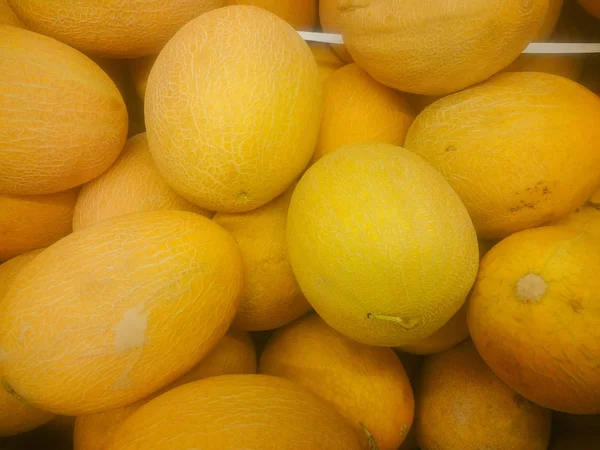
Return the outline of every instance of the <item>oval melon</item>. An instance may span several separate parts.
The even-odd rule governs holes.
[[[74,233],[49,247],[21,271],[12,284],[0,311],[0,350],[7,385],[29,403],[58,414],[73,415],[96,412],[124,406],[146,396],[173,381],[197,364],[217,343],[229,327],[238,304],[242,285],[242,262],[238,247],[230,234],[205,217],[188,212],[174,211],[158,211],[131,214],[108,220],[94,226]]]
[[[478,266],[478,247],[476,233],[464,205],[443,177],[419,156],[402,148],[389,144],[367,142],[348,146],[325,156],[307,170],[295,189],[288,213],[287,232],[288,250],[292,267],[301,289],[318,314],[332,327],[346,336],[365,344],[395,347],[427,337],[442,327],[461,307],[475,279]]]
[[[16,15],[8,3],[8,0],[0,0],[0,25],[6,25],[16,27],[23,27],[22,23]]]
[[[457,91],[485,80],[512,62],[534,40],[546,17],[550,0],[471,0],[467,1],[445,0],[424,1],[420,0],[338,0],[339,23],[346,47],[356,62],[380,83],[405,92],[429,95],[442,95]]]
[[[245,212],[264,205],[285,191],[306,167],[314,150],[321,118],[321,87],[316,62],[308,46],[293,28],[275,15],[259,8],[250,6],[230,6],[204,14],[181,29],[160,54],[150,74],[145,99],[146,123],[150,149],[160,171],[170,185],[186,199],[206,209],[225,212]]]
[[[137,212],[161,210],[177,210],[194,212],[208,217],[212,214],[188,202],[177,194],[162,178],[155,165],[149,150],[145,132],[130,138],[127,142],[119,158],[107,171],[97,178],[87,183],[81,188],[73,214],[73,230],[78,230],[95,224],[109,218]]]
[[[316,28],[318,24],[318,0],[228,0],[228,5],[250,5],[259,7],[267,10],[277,15],[298,30],[310,31]]]
[[[597,145],[600,140],[600,98],[577,83],[555,75],[529,72],[525,73],[502,73],[477,86],[443,98],[426,108],[414,121],[408,133],[405,144],[408,149],[422,156],[444,175],[466,205],[480,236],[485,239],[498,239],[523,229],[534,227],[567,214],[583,204],[600,185],[600,152]]]
[[[86,56],[55,40],[27,30],[11,27],[0,27],[0,193],[31,195],[51,193],[66,190],[84,183],[99,175],[109,167],[121,151],[127,136],[128,116],[124,101],[119,91],[108,75]]]
[[[17,14],[30,29],[54,38],[87,53],[102,56],[124,58],[133,58],[158,53],[170,38],[184,25],[189,21],[205,12],[225,5],[226,0],[104,0],[100,2],[92,0],[8,0]]]
[[[152,401],[136,412],[119,430],[103,450],[132,450],[136,449],[171,450],[175,448],[201,448],[205,450],[218,450],[240,448],[251,450],[305,450],[309,449],[330,450],[357,450],[362,449],[352,427],[328,403],[296,384],[283,378],[263,375],[224,375],[209,378],[176,388]]]
[[[74,210],[78,194],[76,188],[66,191],[52,194],[31,196],[6,195],[0,194],[0,261],[8,259],[28,251],[48,246],[71,233]]]

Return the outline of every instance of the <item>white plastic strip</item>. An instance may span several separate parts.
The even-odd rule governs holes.
[[[600,43],[532,43],[522,52],[530,54],[581,54],[600,53]],[[343,40],[342,35],[338,34],[299,31],[299,33],[303,39],[307,41],[318,42],[333,44],[343,44]]]

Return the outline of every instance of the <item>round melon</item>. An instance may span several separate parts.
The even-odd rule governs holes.
[[[161,210],[177,210],[194,212],[208,217],[212,214],[188,202],[180,196],[165,182],[156,168],[148,147],[146,134],[142,133],[131,138],[127,142],[118,160],[104,173],[99,177],[87,183],[81,188],[73,214],[73,231],[88,227],[109,218],[137,212]]]
[[[146,124],[150,149],[160,171],[170,185],[186,199],[208,210],[227,212],[245,212],[264,205],[285,191],[307,166],[316,144],[322,112],[321,86],[317,65],[309,47],[291,26],[270,12],[251,6],[229,6],[205,14],[189,23],[176,34],[159,55],[148,80],[145,102]]]
[[[193,367],[213,348],[228,329],[238,305],[242,284],[242,262],[237,244],[227,232],[210,220],[194,213],[177,211],[156,211],[131,214],[105,221],[95,226],[74,233],[48,248],[21,271],[10,287],[0,310],[0,349],[6,385],[27,403],[58,414],[73,415],[92,413],[124,406],[148,395],[178,378]]]
[[[103,0],[99,2],[92,0],[7,0],[28,28],[61,41],[86,53],[103,56],[123,58],[133,58],[158,53],[170,38],[186,23],[205,12],[225,5],[226,0]]]
[[[250,5],[259,7],[267,10],[275,14],[287,22],[295,28],[299,30],[310,31],[316,28],[318,24],[318,0],[228,0],[228,5]]]
[[[0,261],[6,260],[28,251],[48,246],[71,233],[74,210],[78,194],[76,189],[65,191],[53,194],[30,196],[4,195],[0,193]]]
[[[51,38],[23,29],[11,27],[0,27],[0,193],[34,195],[58,192],[83,184],[105,171],[117,157],[127,137],[128,115],[122,96],[110,77],[92,61],[81,53]]]
[[[417,155],[395,145],[366,142],[345,147],[325,156],[308,169],[295,189],[288,213],[287,238],[290,260],[300,288],[319,315],[333,328],[358,342],[374,345],[397,347],[429,336],[442,327],[461,307],[475,279],[479,259],[476,233],[465,207],[442,175]]]
[[[8,3],[8,0],[0,0],[0,25],[6,25],[16,27],[23,27],[22,23],[16,15]]]
[[[512,62],[535,39],[547,16],[550,0],[472,0],[468,1],[444,0],[392,0],[383,2],[376,0],[339,0],[337,5],[339,12],[339,24],[346,47],[356,62],[380,83],[405,92],[429,95],[442,95],[457,91],[485,80]]]
[[[405,143],[406,148],[422,156],[444,175],[466,205],[480,236],[485,239],[498,239],[520,230],[537,226],[565,215],[583,204],[600,185],[600,152],[597,144],[600,140],[600,98],[582,86],[568,79],[544,73],[502,73],[473,88],[445,97],[426,108],[414,121],[408,133]]]
[[[143,449],[164,450],[196,448],[206,450],[218,450],[238,448],[257,450],[274,449],[299,450],[315,449],[324,450],[358,450],[362,448],[350,424],[335,411],[334,407],[302,387],[283,378],[263,375],[225,375],[209,378],[179,387],[155,399],[136,412],[117,432],[103,450],[126,450]]]

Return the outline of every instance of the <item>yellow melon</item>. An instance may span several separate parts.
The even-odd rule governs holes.
[[[600,188],[590,199],[587,203],[573,212],[551,223],[551,225],[564,226],[582,232],[590,233],[600,238]]]
[[[245,212],[264,205],[285,191],[306,167],[314,150],[321,120],[322,98],[317,65],[309,47],[292,27],[276,16],[260,8],[249,6],[229,6],[204,14],[181,29],[160,54],[150,74],[145,99],[146,123],[150,149],[160,171],[170,185],[186,199],[208,210],[228,212]]]
[[[0,195],[0,261],[8,259],[28,251],[48,246],[71,233],[74,210],[78,194],[76,189],[66,191],[53,194],[30,196]]]
[[[287,237],[290,260],[298,282],[307,299],[323,319],[336,330],[361,343],[395,347],[427,337],[442,327],[461,307],[476,276],[478,265],[478,250],[476,234],[466,209],[444,178],[419,156],[402,148],[389,144],[367,142],[348,146],[325,156],[307,170],[294,191],[288,214]]]
[[[578,0],[579,4],[584,8],[591,14],[600,19],[600,3],[596,0]]]
[[[201,448],[205,450],[219,450],[237,448],[264,450],[278,449],[295,450],[317,449],[322,450],[361,450],[358,439],[351,426],[326,402],[302,387],[283,378],[263,375],[224,375],[209,378],[179,387],[153,400],[135,413],[119,430],[103,450],[132,450],[136,449],[171,450],[177,448]]]
[[[4,389],[0,385],[0,437],[15,435],[35,428],[47,422],[53,418],[53,414],[34,408],[19,401],[12,396]],[[22,269],[39,254],[43,249],[29,252],[16,257],[0,265],[0,306],[10,285]],[[0,381],[3,376],[3,368],[1,360],[0,363]]]
[[[130,60],[129,65],[130,76],[138,97],[143,101],[145,98],[145,93],[150,72],[156,60],[157,56],[155,55],[151,55],[140,58]]]
[[[204,357],[200,363],[173,383],[151,395],[130,405],[120,408],[103,412],[78,416],[75,423],[74,439],[74,450],[101,450],[124,421],[142,406],[151,400],[174,388],[191,382],[210,377],[228,374],[245,374],[257,373],[257,360],[255,348],[251,338],[247,333],[231,329],[208,354]]]
[[[244,284],[242,298],[232,326],[246,331],[258,331],[278,328],[298,318],[310,310],[310,305],[302,294],[294,275],[289,260],[285,233],[288,209],[293,191],[293,185],[288,191],[263,207],[244,213],[217,213],[213,220],[231,233],[240,247],[244,264]]]
[[[23,27],[22,23],[16,15],[8,3],[8,0],[0,0],[0,26],[5,25],[17,27]]]
[[[319,17],[321,26],[324,31],[330,33],[337,33],[341,31],[338,5],[338,0],[319,0]],[[344,45],[334,44],[332,47],[342,60],[348,63],[352,63],[353,61],[352,57]]]
[[[259,7],[267,10],[277,15],[298,30],[310,31],[316,28],[318,21],[318,0],[227,0],[228,5],[250,5]]]
[[[454,0],[392,0],[383,2],[375,0],[338,0],[339,23],[346,47],[356,62],[381,83],[405,92],[430,95],[443,95],[463,89],[486,79],[509,64],[534,40],[546,17],[550,0],[474,0],[458,2]]]
[[[260,361],[260,373],[286,378],[305,387],[334,405],[340,414],[348,420],[355,428],[357,435],[362,435],[366,445],[370,437],[380,449],[397,449],[404,440],[412,424],[414,411],[414,398],[406,372],[392,349],[365,345],[351,340],[332,329],[317,314],[311,314],[277,331],[267,344]]]
[[[407,135],[405,146],[423,157],[444,175],[465,204],[481,238],[497,239],[523,229],[534,227],[558,218],[581,206],[600,185],[600,156],[596,144],[600,139],[600,98],[580,85],[568,79],[549,74],[531,73],[502,73],[476,87],[445,97],[426,108],[414,121]]]
[[[121,94],[108,75],[87,57],[60,42],[33,32],[13,27],[0,27],[0,192],[22,195],[33,195],[57,192],[80,185],[99,175],[111,165],[123,147],[127,133],[128,116]]]
[[[226,0],[174,0],[170,1],[158,0],[104,0],[100,2],[89,0],[7,0],[28,28],[61,41],[73,47],[91,54],[102,56],[125,58],[133,58],[158,53],[170,38],[186,23],[205,12],[225,5]]]
[[[404,95],[377,82],[356,64],[350,64],[338,70],[328,78],[324,85],[324,112],[317,145],[313,158],[315,161],[345,145],[365,141],[375,141],[393,144],[401,146],[404,142],[406,134],[415,116],[409,103]]]
[[[238,247],[228,233],[209,219],[189,212],[172,211],[138,213],[107,220],[97,225],[74,233],[49,247],[21,271],[12,284],[0,310],[0,353],[7,385],[27,402],[58,414],[73,415],[97,412],[126,405],[146,396],[178,378],[200,361],[227,331],[237,308],[242,285],[242,262]]]
[[[345,62],[341,59],[333,49],[331,45],[317,42],[310,42],[309,46],[317,63],[320,81],[323,83],[326,79],[338,69],[344,66]]]
[[[536,36],[535,41],[544,41],[548,39],[553,33],[561,15],[563,8],[564,0],[548,0],[549,5],[544,22],[543,23]]]
[[[110,169],[97,178],[89,182],[82,187],[76,203],[73,215],[73,230],[77,230],[91,226],[106,219],[136,212],[162,210],[177,210],[194,212],[210,217],[212,214],[188,202],[177,194],[162,178],[155,165],[149,150],[145,132],[130,138],[127,142],[120,156]]]

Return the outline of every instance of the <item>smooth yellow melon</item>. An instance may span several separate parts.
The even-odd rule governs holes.
[[[338,0],[339,24],[346,47],[356,62],[381,83],[401,91],[429,95],[442,95],[457,91],[485,80],[512,62],[537,35],[546,17],[550,0],[472,0],[468,1],[444,0],[425,1],[419,0]]]
[[[125,58],[133,58],[158,53],[170,38],[187,22],[208,11],[225,5],[226,0],[103,0],[99,2],[92,0],[7,0],[28,28],[61,41],[86,53],[102,56]]]
[[[74,210],[78,194],[76,188],[66,191],[52,194],[32,196],[0,195],[0,261],[7,260],[28,251],[48,246],[71,233]]]
[[[207,218],[190,212],[172,211],[140,212],[108,220],[97,225],[74,233],[49,247],[21,271],[11,286],[0,310],[0,353],[7,385],[28,403],[59,414],[74,415],[98,412],[124,406],[146,396],[173,381],[196,365],[217,343],[227,330],[238,306],[242,283],[242,262],[239,250],[231,235]]]
[[[267,10],[277,15],[298,30],[310,31],[316,28],[318,23],[318,0],[227,0],[228,5],[247,5],[256,6]]]
[[[478,265],[478,248],[476,234],[465,207],[445,179],[418,155],[391,144],[369,142],[348,146],[324,157],[308,169],[295,189],[288,213],[287,232],[288,249],[292,267],[303,293],[320,316],[334,329],[361,343],[395,347],[427,337],[442,327],[461,307],[476,276]]]
[[[238,448],[261,450],[285,449],[290,450],[358,450],[362,448],[351,426],[326,402],[302,387],[283,378],[263,375],[224,375],[209,378],[176,388],[152,401],[136,412],[120,429],[103,450],[128,450],[141,449],[166,450],[196,448],[207,450],[218,450]]]
[[[151,55],[140,58],[130,60],[129,65],[130,76],[138,97],[144,102],[147,84],[150,72],[156,60],[157,56],[155,55]]]
[[[324,32],[333,33],[338,33],[342,30],[339,23],[340,19],[340,13],[338,9],[338,0],[319,0],[319,17],[321,26]],[[352,57],[346,48],[344,44],[334,44],[332,47],[342,60],[348,63],[352,63],[353,61]]]
[[[257,358],[253,341],[247,333],[235,330],[229,330],[212,350],[204,357],[200,363],[173,383],[151,395],[130,405],[120,408],[103,412],[78,416],[76,420],[73,439],[74,443],[74,450],[101,450],[126,419],[151,400],[174,388],[191,382],[210,377],[228,374],[254,374],[257,370]]]
[[[322,114],[321,86],[316,62],[308,46],[293,28],[275,15],[256,7],[248,6],[230,6],[204,14],[181,29],[160,54],[150,74],[145,99],[146,124],[150,149],[161,173],[170,185],[186,199],[208,210],[227,212],[245,212],[264,205],[285,191],[306,167],[314,150]]]
[[[8,0],[0,0],[0,25],[6,25],[16,27],[23,27],[22,23],[16,15],[8,3]]]
[[[88,58],[70,47],[45,36],[19,28],[0,26],[0,193],[27,195],[45,194],[66,190],[84,183],[104,172],[117,157],[127,137],[128,117],[126,107],[120,92],[107,74]]]
[[[331,45],[317,42],[310,42],[309,46],[317,63],[319,73],[319,77],[322,83],[332,74],[338,69],[344,66],[345,62],[341,59],[333,49]]]
[[[0,386],[0,437],[10,436],[22,433],[35,428],[49,421],[53,418],[53,414],[38,409],[25,404],[16,399]],[[42,249],[29,252],[16,257],[0,265],[0,305],[2,305],[3,299],[10,285],[21,270],[38,255],[44,250]],[[1,360],[0,363],[0,381],[3,377],[3,368]]]
[[[549,74],[532,73],[502,73],[476,87],[445,97],[429,106],[414,121],[407,135],[405,147],[423,157],[444,175],[466,205],[480,236],[485,239],[495,239],[557,219],[582,205],[600,185],[600,154],[596,143],[600,141],[600,98],[580,85],[568,79]]]
[[[180,196],[165,182],[156,168],[148,147],[146,134],[142,133],[131,138],[127,142],[120,156],[110,169],[97,178],[89,182],[82,187],[75,206],[73,217],[73,231],[88,227],[109,218],[137,212],[161,210],[177,210],[194,212],[209,217],[213,214],[188,202]]]
[[[286,237],[286,226],[288,210],[293,191],[294,185],[290,189],[267,205],[246,213],[217,213],[212,220],[230,232],[240,247],[244,264],[244,284],[242,298],[232,326],[239,329],[250,331],[259,331],[279,328],[298,318],[310,310],[310,305],[301,292],[293,272],[288,255]]]
[[[345,145],[366,141],[375,141],[402,146],[407,132],[415,116],[407,99],[404,95],[377,82],[356,64],[350,64],[338,70],[328,78],[324,85],[324,112],[317,145],[313,158],[315,161]]]

